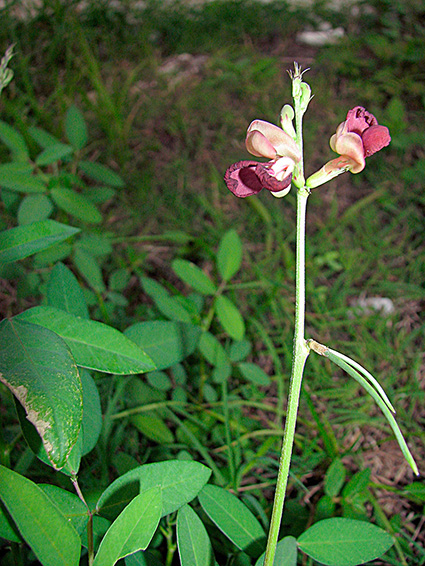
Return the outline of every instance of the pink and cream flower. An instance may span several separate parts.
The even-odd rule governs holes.
[[[363,107],[358,106],[348,111],[346,120],[338,126],[335,134],[330,138],[330,148],[341,156],[328,162],[318,171],[307,179],[307,187],[313,188],[318,186],[346,171],[357,173],[361,172],[365,166],[365,159],[390,144],[391,139],[388,128],[378,124],[377,119]]]
[[[260,120],[254,120],[248,128],[245,145],[247,149],[252,155],[269,159],[268,163],[246,160],[235,163],[228,168],[224,178],[227,186],[232,193],[242,198],[259,193],[264,188],[270,191],[274,196],[281,197],[286,195],[290,189],[294,167],[301,159],[301,154],[293,138],[286,133],[280,128],[268,122]]]

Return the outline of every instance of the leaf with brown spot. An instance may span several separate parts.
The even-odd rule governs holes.
[[[67,345],[57,334],[43,327],[22,321],[5,319],[0,324],[0,380],[6,385],[19,401],[25,410],[27,419],[34,425],[41,438],[51,465],[56,469],[60,469],[65,465],[71,451],[77,440],[82,420],[82,386],[75,362]]]

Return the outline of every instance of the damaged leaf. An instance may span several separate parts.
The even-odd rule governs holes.
[[[0,324],[0,379],[10,390],[25,409],[26,417],[35,427],[41,438],[50,462],[55,469],[60,469],[65,465],[71,451],[77,440],[82,420],[82,387],[76,364],[65,342],[53,332],[43,327],[22,321],[5,319]]]

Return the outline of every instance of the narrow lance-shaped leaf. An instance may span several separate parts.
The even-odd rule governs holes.
[[[242,258],[242,246],[241,241],[237,233],[233,228],[224,234],[224,235],[220,242],[217,254],[217,267],[220,275],[224,281],[229,281],[237,272],[241,266]]]
[[[102,215],[93,203],[83,195],[65,187],[58,187],[51,189],[51,197],[59,208],[69,214],[87,223],[99,223],[102,219]]]
[[[35,162],[39,167],[49,165],[58,161],[72,154],[73,150],[72,146],[66,144],[58,143],[59,144],[52,145],[43,150],[36,158]]]
[[[155,369],[154,363],[137,345],[117,330],[107,325],[97,321],[85,320],[61,310],[52,307],[38,306],[21,313],[17,318],[37,324],[51,330],[63,338],[69,347],[77,364],[88,369],[92,369],[103,372],[118,374],[130,374],[141,373]]]
[[[25,409],[28,420],[34,424],[41,438],[50,461],[57,470],[64,466],[72,448],[76,442],[80,430],[82,418],[82,388],[76,365],[67,346],[61,338],[49,330],[14,318],[10,320],[3,320],[0,324],[0,380],[9,388]]]
[[[65,129],[67,137],[72,146],[77,150],[81,149],[86,145],[88,140],[87,128],[82,112],[73,104],[68,110],[65,117]]]
[[[211,566],[213,562],[213,557],[211,543],[206,529],[201,520],[193,509],[189,505],[185,505],[178,510],[177,519],[177,542],[181,566]]]
[[[55,221],[49,219],[34,223],[29,225],[21,226],[4,231],[0,235],[0,264],[11,262],[23,259],[31,255],[35,254],[69,238],[80,231],[80,229],[65,225]]]
[[[168,461],[146,464],[128,472],[111,483],[100,497],[96,507],[97,511],[102,513],[104,508],[111,509],[125,502],[120,494],[131,492],[123,489],[135,483],[138,491],[145,489],[152,485],[160,486],[162,491],[162,516],[168,515],[196,497],[208,480],[211,474],[211,470],[198,462],[179,460],[170,460]]]
[[[155,486],[135,497],[122,512],[110,527],[102,540],[94,561],[93,566],[114,566],[118,560],[137,551],[146,549],[150,542],[155,532],[161,517],[162,502],[161,499],[161,491],[159,487]]]
[[[205,512],[215,524],[239,549],[256,558],[260,554],[264,547],[265,543],[265,534],[261,525],[251,511],[235,496],[221,487],[208,484],[203,489],[198,497],[201,505]]]
[[[215,285],[207,275],[195,264],[186,260],[181,259],[177,259],[172,262],[172,267],[177,276],[184,282],[191,287],[202,294],[209,295],[215,294],[217,290]]]
[[[78,566],[80,557],[81,541],[74,527],[45,493],[33,482],[10,469],[0,466],[0,497],[16,524],[23,537],[30,546],[38,559],[43,566]]]
[[[49,306],[57,308],[84,319],[88,319],[89,315],[83,291],[79,284],[77,279],[71,270],[59,261],[51,270],[47,285],[47,301]]]
[[[29,159],[29,153],[27,145],[21,133],[16,129],[5,122],[0,120],[0,140],[11,150],[14,160],[21,161],[25,161]]]
[[[113,187],[120,188],[124,187],[125,183],[119,175],[107,167],[99,163],[92,162],[88,161],[81,161],[79,164],[79,169],[88,177],[96,181]]]

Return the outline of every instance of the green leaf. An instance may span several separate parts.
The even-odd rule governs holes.
[[[28,133],[32,138],[39,146],[43,148],[47,148],[54,145],[61,144],[60,140],[45,130],[41,128],[37,127],[28,127]]]
[[[244,378],[255,385],[260,386],[268,386],[271,382],[270,378],[257,364],[249,362],[242,362],[237,365],[240,371]]]
[[[87,127],[82,113],[75,105],[71,105],[68,110],[65,117],[65,131],[69,142],[70,142],[74,149],[79,150],[86,146],[88,140]]]
[[[167,321],[152,321],[137,323],[126,329],[124,333],[128,338],[134,342],[151,357],[158,370],[170,367],[183,360],[193,352],[198,344],[200,333],[200,328],[196,326],[182,323]]]
[[[54,485],[46,484],[39,484],[39,486],[43,491],[60,510],[73,526],[79,535],[81,535],[86,527],[89,517],[87,508],[77,495]]]
[[[89,233],[85,232],[79,239],[75,247],[79,250],[83,251],[88,254],[89,254],[91,258],[100,258],[111,255],[113,250],[110,237],[106,234],[98,233]]]
[[[36,194],[25,196],[22,200],[19,207],[17,216],[19,225],[25,225],[48,219],[52,212],[54,207],[49,197],[44,194]]]
[[[47,190],[44,182],[34,175],[32,166],[30,164],[19,162],[14,162],[0,165],[0,187],[13,191],[23,193],[43,193]]]
[[[327,495],[323,495],[319,500],[316,505],[315,516],[317,522],[322,519],[326,519],[334,516],[336,508],[336,504],[333,498]]]
[[[351,480],[343,487],[342,496],[345,498],[349,498],[364,491],[368,486],[370,481],[371,469],[367,468],[363,470],[361,470],[352,476]]]
[[[24,409],[17,399],[15,397],[15,409],[23,435],[28,446],[40,461],[49,466],[53,466],[43,445],[42,440],[34,425],[26,418],[26,414]],[[77,474],[79,469],[81,458],[81,450],[82,444],[80,439],[82,434],[80,434],[70,452],[65,465],[59,470],[63,473],[69,476]]]
[[[38,306],[28,310],[14,318],[25,320],[49,329],[61,336],[71,350],[77,365],[102,372],[118,374],[129,374],[142,373],[156,369],[151,359],[133,342],[117,330],[101,322],[86,320],[52,307]]]
[[[106,289],[103,279],[102,272],[96,257],[84,249],[77,247],[74,254],[74,264],[89,285],[95,291],[99,293],[104,293]]]
[[[265,544],[265,533],[260,523],[248,508],[235,496],[223,488],[214,485],[208,484],[203,489],[198,496],[200,504],[205,512],[213,522],[240,550],[242,550],[250,556],[256,558],[263,551]]]
[[[58,161],[72,154],[74,150],[72,146],[60,143],[54,145],[50,145],[39,154],[36,159],[35,162],[39,167],[49,165]]]
[[[172,320],[187,323],[191,323],[191,317],[189,313],[177,299],[173,297],[167,296],[162,296],[158,295],[155,299],[155,303],[159,311],[166,317]]]
[[[199,344],[199,348],[201,353],[211,365],[215,366],[219,366],[228,363],[228,357],[223,347],[220,343],[215,336],[208,332],[203,332],[200,339]]]
[[[381,556],[394,544],[390,535],[378,527],[368,522],[341,518],[332,518],[320,521],[309,528],[298,538],[298,546],[302,551],[315,560],[327,566],[356,566],[373,560]]]
[[[18,543],[24,542],[20,534],[14,522],[6,508],[2,502],[0,496],[0,538],[10,541]]]
[[[403,493],[404,496],[411,496],[420,500],[421,501],[425,502],[425,484],[424,484],[420,482],[414,482],[409,485],[405,486]]]
[[[161,490],[157,485],[143,492],[134,498],[126,507],[110,527],[104,537],[93,562],[93,566],[114,566],[118,560],[137,551],[146,549],[150,542],[157,528],[161,515],[162,504],[161,499]]]
[[[276,548],[276,552],[274,560],[274,564],[277,566],[297,566],[297,554],[298,552],[296,539],[292,536],[286,536],[278,542]],[[263,553],[257,561],[255,566],[264,566],[265,553]]]
[[[177,543],[181,566],[209,566],[213,564],[213,556],[211,544],[208,534],[201,520],[192,508],[188,505],[185,505],[179,509],[177,516]]]
[[[24,226],[21,226],[4,231],[0,233],[0,264],[2,264],[22,259],[46,249],[58,243],[63,241],[80,232],[78,228],[71,227],[49,219]]]
[[[81,541],[75,529],[67,519],[41,488],[28,479],[0,465],[0,497],[16,524],[22,536],[30,546],[38,559],[44,566],[78,566],[80,557]]]
[[[336,458],[332,463],[328,469],[325,476],[324,488],[325,494],[331,497],[336,497],[339,493],[343,486],[345,479],[346,475],[346,471],[340,459]]]
[[[25,161],[29,159],[29,153],[27,145],[23,137],[19,131],[6,123],[6,122],[0,120],[0,140],[11,150],[13,159],[17,161]]]
[[[88,319],[89,315],[85,300],[84,294],[75,276],[70,269],[58,261],[51,271],[47,284],[47,305],[54,307],[84,319]]]
[[[237,341],[241,341],[244,337],[245,331],[245,325],[242,316],[237,308],[232,301],[230,301],[226,296],[220,295],[215,302],[216,313],[219,320],[224,329],[230,337]]]
[[[80,161],[78,166],[81,171],[89,178],[94,180],[100,183],[111,186],[117,188],[123,188],[125,184],[121,177],[116,173],[107,167],[101,164],[88,161]]]
[[[81,368],[80,375],[83,391],[83,406],[82,433],[83,442],[82,443],[82,456],[86,455],[94,448],[100,435],[103,423],[100,398],[98,389],[93,378],[87,370]]]
[[[59,187],[51,189],[50,193],[52,198],[55,203],[60,209],[86,223],[100,223],[102,220],[102,215],[94,204],[82,194],[78,193],[71,189]]]
[[[154,557],[150,554],[149,549],[145,551],[140,551],[131,555],[125,558],[125,566],[163,566],[163,563],[158,560],[155,555]]]
[[[170,514],[195,498],[211,476],[211,470],[198,462],[179,460],[170,460],[150,464],[146,464],[128,472],[110,484],[100,497],[95,509],[103,515],[105,510],[109,511],[128,502],[129,487],[132,483],[137,485],[137,492],[147,489],[153,485],[160,486],[162,493],[162,516]]]
[[[82,419],[82,387],[76,366],[67,346],[61,338],[49,330],[15,318],[10,321],[6,319],[0,323],[0,379],[12,392],[27,412],[27,418],[36,428],[40,436],[51,463],[58,470],[64,466],[72,448],[77,441]]]
[[[207,295],[212,295],[216,293],[217,289],[215,285],[207,275],[197,266],[191,262],[181,259],[177,259],[172,262],[172,267],[177,276],[184,282],[200,293]]]
[[[242,260],[242,246],[241,241],[237,233],[233,228],[224,234],[224,235],[220,242],[217,255],[217,267],[220,275],[224,281],[228,281],[237,273],[240,268]]]
[[[245,340],[233,342],[230,347],[229,356],[232,361],[236,363],[241,361],[247,357],[250,353],[252,349],[252,344],[249,340]]]
[[[161,418],[153,415],[147,415],[135,414],[130,419],[131,423],[146,437],[159,444],[170,444],[174,442],[174,435]]]

